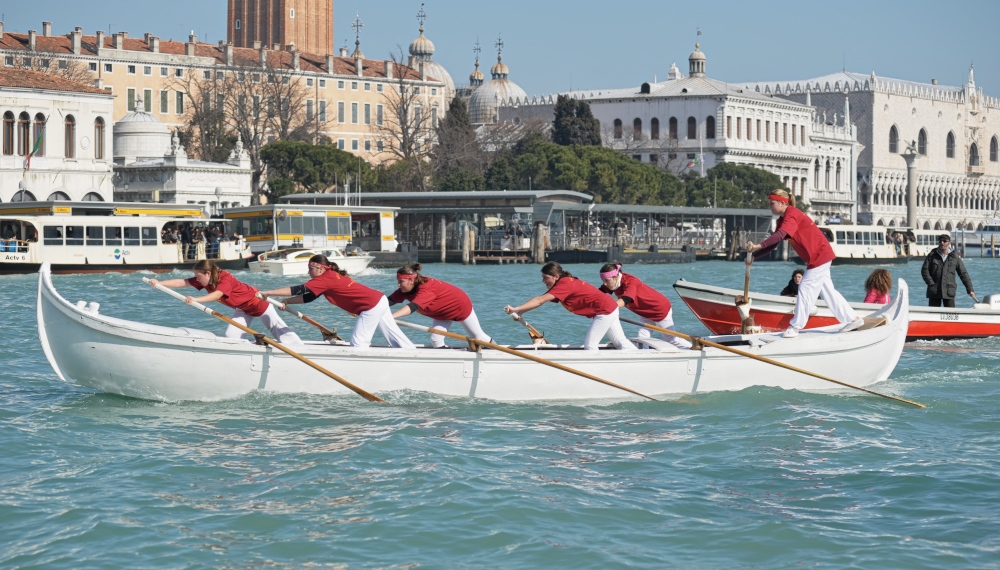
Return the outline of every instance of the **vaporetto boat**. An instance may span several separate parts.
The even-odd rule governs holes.
[[[205,330],[167,327],[105,316],[99,313],[99,302],[69,301],[56,292],[48,266],[39,271],[37,318],[39,338],[46,357],[60,379],[102,392],[158,401],[210,401],[236,397],[257,390],[319,394],[352,394],[347,388],[283,352],[245,340],[221,337]],[[384,347],[355,348],[320,342],[289,345],[303,357],[367,391],[384,395],[402,389],[459,397],[485,398],[500,401],[637,399],[634,394],[501,351],[433,348],[395,349]],[[578,346],[520,346],[512,347],[577,371],[582,371],[647,395],[684,394],[743,389],[759,385],[801,390],[844,390],[829,382],[712,347],[682,351],[661,340],[649,340],[649,350],[623,351],[608,349],[587,351]],[[881,326],[842,333],[839,326],[806,331],[791,340],[773,334],[719,336],[706,339],[858,386],[867,386],[888,378],[900,358],[906,333],[908,295],[905,283],[900,280],[897,300],[877,313]],[[220,322],[208,320],[205,325],[222,327]]]
[[[37,272],[43,263],[50,263],[54,273],[131,272],[140,270],[161,271],[190,267],[199,259],[211,259],[227,270],[244,269],[251,252],[245,241],[222,240],[215,244],[190,244],[186,255],[182,244],[164,242],[160,235],[164,229],[185,228],[192,230],[214,226],[226,236],[231,220],[209,220],[201,209],[191,206],[160,204],[50,201],[13,203],[0,206],[0,274],[21,274]]]

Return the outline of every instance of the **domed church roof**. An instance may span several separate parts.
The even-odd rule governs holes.
[[[497,121],[498,109],[502,103],[506,103],[515,100],[524,101],[527,97],[526,92],[519,86],[508,78],[509,72],[508,66],[502,63],[502,55],[499,51],[503,41],[498,40],[498,62],[491,68],[492,79],[475,90],[470,98],[469,105],[470,122],[474,124],[491,124]]]

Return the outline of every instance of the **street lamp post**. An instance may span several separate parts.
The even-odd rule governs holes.
[[[19,199],[16,201],[23,202],[24,200],[24,195],[28,188],[27,183],[23,180],[18,183],[18,195]]]
[[[215,214],[217,218],[220,215],[221,209],[221,197],[223,194],[223,189],[220,187],[215,187],[215,195],[217,199],[215,203],[215,207],[216,211]]]

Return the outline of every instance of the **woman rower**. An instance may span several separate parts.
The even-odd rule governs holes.
[[[617,303],[595,287],[575,277],[563,270],[557,262],[547,262],[541,270],[543,283],[549,291],[516,307],[507,304],[504,309],[506,313],[519,316],[523,313],[539,307],[548,302],[559,302],[570,312],[593,319],[584,340],[584,350],[597,350],[605,334],[616,348],[626,350],[637,349],[626,337],[619,321],[619,311]]]
[[[822,297],[839,322],[846,323],[842,330],[846,332],[858,328],[864,323],[841,294],[835,289],[830,274],[830,268],[835,255],[828,241],[812,220],[795,206],[794,197],[783,189],[773,190],[768,199],[772,214],[779,216],[775,232],[759,244],[747,243],[747,252],[754,254],[746,259],[746,264],[750,265],[754,259],[761,257],[773,250],[783,240],[788,239],[799,256],[808,265],[799,286],[792,321],[782,336],[789,338],[798,336],[798,331],[805,327],[818,295]]]
[[[664,295],[642,282],[639,278],[623,272],[621,264],[616,262],[606,264],[600,269],[601,286],[600,291],[616,296],[618,308],[625,307],[642,318],[641,322],[667,329],[674,330],[671,302]],[[681,349],[690,349],[692,344],[683,338],[661,333],[664,340]],[[640,340],[651,337],[649,329],[641,327],[638,332]]]
[[[433,319],[432,327],[448,330],[452,322],[457,321],[462,325],[469,336],[481,341],[492,342],[492,338],[482,330],[471,301],[467,294],[459,288],[446,282],[420,275],[421,264],[415,264],[401,267],[397,271],[397,281],[399,288],[388,297],[390,306],[408,300],[408,304],[395,311],[392,318],[400,318],[415,312]],[[444,336],[431,333],[431,343],[435,348],[445,347]]]
[[[311,302],[322,295],[331,303],[358,318],[350,340],[350,345],[356,347],[369,347],[376,328],[380,331],[393,348],[416,348],[413,344],[398,327],[391,314],[388,301],[382,293],[359,283],[350,278],[345,270],[341,270],[337,264],[330,261],[323,255],[315,255],[310,258],[308,265],[309,281],[302,285],[281,288],[263,292],[263,296],[285,296],[284,303],[298,304]]]
[[[174,279],[162,281],[152,279],[148,282],[155,288],[158,284],[170,288],[181,288],[189,285],[199,290],[207,290],[208,294],[198,297],[186,296],[185,301],[188,305],[194,302],[203,303],[216,301],[235,310],[231,319],[247,327],[255,318],[259,318],[279,343],[301,343],[301,339],[284,322],[270,303],[257,297],[257,289],[238,280],[227,271],[220,269],[216,263],[210,260],[200,260],[193,266],[194,277],[187,279]],[[230,324],[225,333],[226,338],[242,338],[245,332]]]

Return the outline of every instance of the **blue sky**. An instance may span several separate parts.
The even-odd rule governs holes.
[[[607,0],[531,1],[429,0],[426,4],[426,36],[436,44],[435,60],[446,66],[458,85],[466,84],[474,63],[473,46],[478,38],[482,46],[481,67],[486,75],[496,59],[495,41],[499,33],[504,37],[504,62],[510,66],[510,77],[532,95],[582,88],[624,87],[665,77],[672,61],[685,73],[698,28],[709,76],[726,81],[805,79],[845,69],[926,83],[936,77],[942,85],[962,85],[966,80],[970,62],[976,65],[976,83],[989,95],[1000,98],[1000,51],[995,28],[1000,22],[1000,2],[994,0],[912,1],[844,0],[833,2],[790,1],[708,1],[696,2]],[[10,2],[0,8],[7,31],[41,30],[41,21],[51,20],[58,35],[81,25],[89,35],[98,29],[129,32],[134,38],[148,31],[164,39],[185,39],[191,30],[213,43],[225,37],[226,0],[174,0],[165,3],[146,0],[43,0],[39,2]],[[401,47],[405,51],[418,32],[419,1],[381,0],[335,0],[335,46],[355,44],[350,24],[357,11],[363,21],[362,48],[368,58],[384,58]]]

